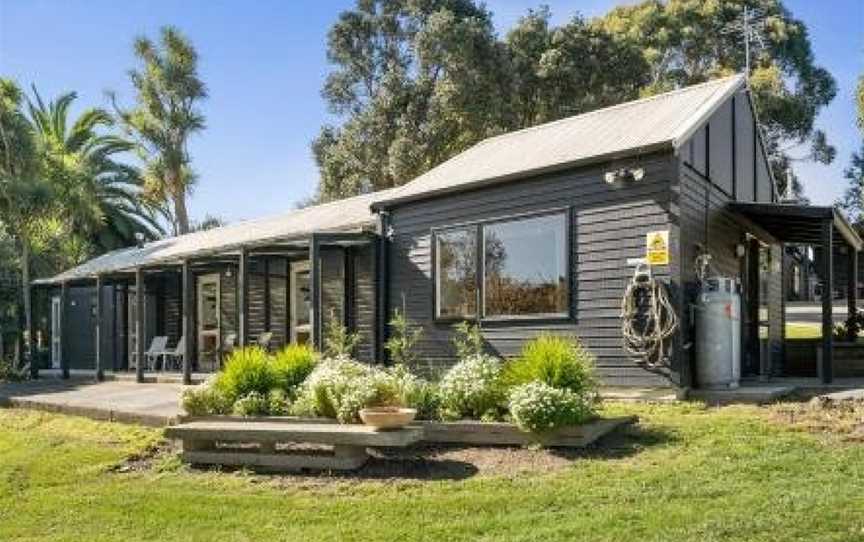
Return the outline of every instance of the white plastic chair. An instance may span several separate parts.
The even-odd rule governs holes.
[[[144,353],[145,363],[144,367],[148,370],[155,370],[156,364],[159,358],[163,356],[168,352],[167,348],[168,338],[167,336],[155,336],[152,340],[150,346],[146,352]]]
[[[173,350],[167,351],[163,354],[163,368],[168,365],[170,360],[173,369],[175,366],[178,371],[182,368],[183,360],[185,353],[185,336],[181,336]]]
[[[268,331],[260,334],[257,339],[256,342],[257,345],[265,350],[269,351],[271,340],[272,342],[273,333]]]

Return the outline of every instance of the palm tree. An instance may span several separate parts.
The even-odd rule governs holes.
[[[70,107],[76,98],[76,93],[65,93],[55,101],[46,104],[34,87],[34,100],[29,103],[30,120],[43,164],[43,173],[50,181],[61,201],[70,231],[83,237],[96,253],[134,244],[138,233],[151,240],[163,233],[157,221],[158,208],[142,198],[143,184],[138,169],[117,161],[117,157],[134,149],[135,144],[117,135],[100,133],[100,128],[107,128],[113,125],[113,119],[107,111],[97,108],[88,109],[70,124],[68,119]]]
[[[204,117],[196,105],[207,96],[206,87],[199,77],[197,68],[198,56],[193,46],[176,28],[168,26],[161,29],[161,43],[157,45],[145,36],[135,39],[134,52],[143,64],[143,70],[129,73],[137,94],[137,105],[128,111],[118,107],[113,96],[115,108],[129,134],[136,138],[139,145],[138,149],[145,163],[144,176],[146,192],[153,200],[168,203],[173,206],[172,216],[175,234],[185,234],[191,230],[186,198],[195,180],[187,147],[190,136],[204,129]]]

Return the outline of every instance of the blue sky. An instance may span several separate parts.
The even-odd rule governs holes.
[[[70,90],[79,92],[79,107],[106,104],[104,91],[117,90],[122,101],[132,102],[127,71],[135,65],[131,49],[132,37],[143,33],[154,37],[161,25],[174,24],[190,37],[201,55],[201,72],[211,95],[203,107],[209,128],[190,145],[200,181],[190,201],[192,217],[199,218],[211,213],[231,221],[284,211],[314,192],[318,174],[308,146],[323,122],[331,120],[319,92],[329,68],[325,57],[326,33],[340,12],[354,5],[350,0],[304,1],[258,0],[251,2],[219,0],[78,0],[0,0],[0,75],[10,76],[26,87],[34,83],[45,98]],[[839,84],[839,95],[817,121],[838,149],[838,159],[829,167],[809,164],[798,166],[808,194],[815,203],[831,203],[843,189],[842,171],[861,138],[854,126],[852,98],[855,80],[864,69],[864,3],[859,0],[786,0],[786,5],[809,26],[817,60],[832,72]],[[557,1],[490,0],[487,4],[501,33],[530,8],[543,3],[550,5],[556,23],[569,19],[577,9],[586,17],[600,15],[618,2],[605,0]]]

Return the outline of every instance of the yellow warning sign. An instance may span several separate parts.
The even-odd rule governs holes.
[[[669,265],[669,231],[667,230],[649,232],[646,235],[646,262],[650,265]]]

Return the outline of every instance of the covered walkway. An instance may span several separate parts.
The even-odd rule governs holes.
[[[834,326],[832,294],[836,288],[833,283],[835,251],[845,252],[848,267],[846,288],[847,314],[857,313],[857,295],[858,255],[864,243],[845,218],[832,207],[779,203],[746,203],[736,202],[728,204],[728,209],[763,230],[782,243],[806,244],[821,248],[823,253],[821,275],[823,283],[822,308],[822,354],[818,360],[818,372],[821,382],[827,384],[833,382],[833,330]]]

